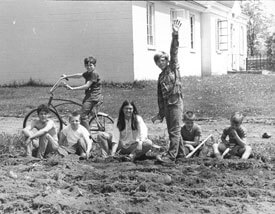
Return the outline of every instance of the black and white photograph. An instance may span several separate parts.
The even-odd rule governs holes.
[[[105,1],[83,0],[0,0],[0,209],[0,213],[7,214],[217,214],[275,214],[275,0],[249,0],[221,1],[182,0],[178,1],[112,0]]]

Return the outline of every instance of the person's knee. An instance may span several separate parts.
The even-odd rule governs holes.
[[[214,150],[218,150],[219,146],[218,143],[214,143],[212,146],[212,147]]]
[[[49,140],[53,137],[48,133],[47,133],[43,136],[48,140]]]
[[[149,151],[152,147],[153,144],[151,140],[147,139],[148,140],[143,141],[142,146],[142,151]]]
[[[170,134],[176,136],[181,137],[181,136],[180,132],[181,128],[180,124],[176,124],[176,125],[171,126],[173,127],[169,127],[168,132]]]
[[[29,132],[27,130],[23,129],[21,132],[21,134],[25,137],[29,137]]]
[[[97,135],[96,140],[97,138],[97,142],[101,143],[107,141],[111,141],[112,137],[112,135],[106,132],[99,132]]]
[[[51,143],[51,146],[52,150],[56,151],[57,149],[58,151],[59,145],[57,142],[53,142],[55,143]]]
[[[86,146],[86,142],[84,138],[82,137],[78,139],[77,144],[83,148],[87,147]]]
[[[150,147],[152,147],[153,144],[151,140],[148,139],[143,142],[143,146]]]
[[[251,152],[252,151],[252,147],[247,145],[244,147],[245,152]]]
[[[30,137],[33,133],[33,131],[29,130],[25,128],[25,130],[24,128],[21,132],[21,134],[26,138]]]
[[[104,132],[100,132],[98,133],[96,138],[99,143],[100,140],[100,142],[105,139],[105,135]]]

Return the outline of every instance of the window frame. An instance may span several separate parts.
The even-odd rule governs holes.
[[[228,20],[225,20],[217,19],[216,24],[216,51],[219,52],[224,51],[228,51]],[[223,27],[223,23],[226,23],[225,27],[224,25]],[[222,38],[225,38],[225,43],[224,40]],[[224,46],[222,48],[222,45],[226,45]],[[225,31],[226,33],[223,32]]]
[[[155,4],[152,2],[147,2],[146,9],[146,13],[147,31],[147,45],[148,49],[155,49],[156,42],[155,41]]]
[[[196,41],[195,37],[196,39],[195,27],[195,23],[196,17],[195,19],[195,14],[190,13],[189,17],[190,25],[190,47],[191,51],[194,51],[196,48],[196,42],[194,41]]]
[[[178,16],[177,18],[177,11],[173,8],[171,8],[170,11],[170,23],[172,28],[172,26],[174,21],[177,20]]]
[[[240,55],[244,55],[245,46],[244,41],[245,43],[245,31],[244,26],[240,26]]]

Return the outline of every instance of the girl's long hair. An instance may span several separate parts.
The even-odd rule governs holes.
[[[131,120],[131,126],[132,130],[137,130],[138,126],[137,118],[138,112],[136,107],[133,101],[125,100],[122,104],[123,105],[120,107],[118,120],[117,125],[119,131],[123,131],[125,128],[125,116],[123,110],[124,107],[129,105],[133,106],[133,112]]]

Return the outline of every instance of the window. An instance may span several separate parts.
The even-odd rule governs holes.
[[[230,47],[232,50],[233,46],[233,25],[231,22],[230,29]]]
[[[170,12],[171,31],[172,33],[172,24],[173,24],[175,20],[179,19],[182,23],[182,26],[179,31],[179,41],[180,47],[187,47],[189,44],[186,43],[187,39],[186,38],[186,33],[184,29],[186,29],[186,24],[185,19],[186,11],[182,9],[171,9]]]
[[[175,9],[171,9],[170,13],[170,17],[171,27],[173,23],[177,18],[177,11]]]
[[[155,44],[155,14],[154,3],[150,2],[147,2],[147,45],[153,47]]]
[[[226,20],[217,20],[216,29],[216,49],[219,51],[223,51],[228,50],[228,21]]]
[[[190,45],[191,49],[194,49],[195,45],[195,17],[194,15],[190,15],[190,34],[191,32],[190,37],[190,43],[191,41]]]

